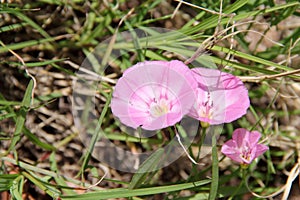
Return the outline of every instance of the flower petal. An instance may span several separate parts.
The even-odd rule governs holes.
[[[238,148],[236,143],[237,142],[232,139],[230,140],[225,143],[224,144],[221,149],[221,152],[228,157],[237,162],[242,163],[243,161],[241,157],[241,153]]]
[[[268,146],[261,144],[257,144],[256,148],[255,157],[256,158],[263,154],[264,153],[269,149]]]
[[[154,130],[164,128],[168,126],[173,125],[182,119],[183,116],[188,113],[190,109],[193,105],[196,99],[194,91],[197,86],[190,69],[183,63],[175,60],[170,62],[164,61],[149,61],[138,63],[125,71],[122,76],[118,81],[115,87],[111,104],[112,113],[124,124],[134,128],[141,127],[148,130]]]
[[[249,135],[250,132],[247,130],[243,128],[239,128],[235,130],[234,131],[232,137],[235,142],[236,140],[237,146],[238,148],[243,147],[241,146],[245,145],[245,141],[248,141]]]
[[[257,144],[258,142],[261,137],[261,133],[260,133],[257,131],[253,131],[249,133],[249,141],[250,147],[257,146]]]
[[[247,90],[241,80],[234,76],[230,74],[220,71],[216,69],[200,68],[193,68],[194,76],[198,83],[198,87],[205,92],[209,93],[211,98],[212,104],[212,108],[209,108],[210,114],[206,116],[202,116],[201,113],[196,115],[198,109],[199,111],[199,107],[203,106],[204,96],[198,94],[198,98],[195,106],[191,111],[189,115],[202,121],[210,122],[212,124],[217,124],[228,123],[233,121],[239,118],[245,114],[250,104]],[[203,120],[203,117],[207,119]]]

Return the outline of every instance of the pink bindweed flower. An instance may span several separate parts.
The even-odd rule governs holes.
[[[221,152],[233,160],[240,163],[241,164],[247,165],[251,163],[254,159],[261,155],[266,151],[269,150],[267,146],[262,144],[258,144],[259,138],[260,140],[261,134],[257,131],[253,131],[251,132],[243,128],[238,128],[240,129],[236,129],[233,133],[232,139],[226,142],[222,147]]]
[[[242,81],[235,76],[215,69],[201,68],[193,68],[192,70],[195,78],[198,83],[198,87],[196,90],[197,100],[194,106],[188,115],[201,121],[213,125],[231,122],[239,118],[244,115],[249,107],[250,103],[249,99],[248,92]]]
[[[111,103],[112,113],[124,124],[133,128],[140,127],[147,130],[158,130],[175,124],[181,120],[183,116],[187,114],[196,100],[196,96],[193,92],[197,86],[197,84],[193,77],[192,71],[182,62],[177,60],[171,61],[148,61],[139,63],[126,70],[116,84]]]

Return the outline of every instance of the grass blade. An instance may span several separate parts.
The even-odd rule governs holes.
[[[183,190],[186,189],[194,188],[202,186],[207,184],[211,182],[210,180],[201,180],[203,181],[192,182],[173,185],[152,187],[139,189],[115,189],[92,192],[74,196],[61,196],[60,198],[63,200],[91,200],[100,199],[119,198],[125,198],[137,196],[151,195],[155,194],[164,193]]]
[[[34,46],[40,44],[41,44],[55,40],[52,38],[47,38],[45,39],[36,40],[32,40],[16,43],[6,45],[6,47],[0,46],[0,53],[8,52],[10,48],[10,50],[15,50],[22,49],[26,47],[29,47]]]
[[[161,159],[161,157],[164,152],[164,150],[160,148],[145,160],[140,167],[133,177],[129,185],[129,189],[137,188],[141,185],[143,184],[143,183],[147,178],[150,172],[151,173],[157,166],[157,165]]]
[[[7,151],[7,153],[14,149],[15,146],[20,139],[21,137],[21,133],[23,129],[27,112],[27,110],[30,106],[31,100],[31,96],[33,88],[33,82],[31,79],[28,85],[23,99],[21,105],[22,106],[18,112],[17,113],[16,125],[14,133],[12,138],[11,143]]]
[[[22,200],[23,199],[22,196],[23,190],[24,180],[24,176],[20,175],[13,181],[13,185],[10,188],[10,192],[13,198],[14,199],[18,200]]]
[[[49,144],[45,143],[40,140],[39,139],[37,136],[32,133],[25,127],[23,127],[23,130],[22,130],[24,134],[33,144],[35,144],[40,147],[46,150],[52,151],[56,149],[55,147]]]
[[[218,158],[218,154],[216,141],[216,137],[215,134],[212,138],[212,179],[210,191],[209,196],[209,200],[213,200],[217,199],[218,190],[219,180],[219,173],[218,162],[219,164]]]
[[[16,174],[0,174],[0,192],[6,191],[9,190],[12,185],[14,180],[20,175]]]
[[[5,7],[0,10],[0,14],[12,14],[16,16],[21,20],[27,23],[40,33],[43,37],[50,39],[52,37],[45,31],[36,23],[17,9],[7,8],[9,7]]]
[[[213,50],[220,51],[226,53],[231,53],[231,54],[239,57],[244,58],[251,61],[262,64],[266,66],[272,66],[285,71],[289,71],[292,70],[292,69],[286,66],[281,65],[265,59],[245,53],[236,50],[232,50],[224,47],[217,46],[215,46],[211,49]]]
[[[104,107],[99,118],[96,129],[91,140],[87,151],[85,155],[84,154],[84,159],[79,173],[83,174],[87,166],[92,153],[94,149],[94,147],[96,143],[101,136],[101,126],[103,122],[105,116],[107,112],[108,108],[110,104],[111,96],[110,94],[110,97],[107,99]]]

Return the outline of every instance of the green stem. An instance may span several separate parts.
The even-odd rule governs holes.
[[[20,173],[22,174],[22,175],[32,182],[32,183],[45,192],[49,195],[54,198],[56,198],[60,195],[59,192],[60,191],[53,191],[49,188],[45,186],[42,182],[34,177],[28,173],[24,171]]]
[[[199,162],[200,158],[201,148],[203,143],[206,136],[206,133],[207,127],[202,127],[201,130],[199,125],[197,132],[201,135],[201,136],[198,146],[198,152],[196,158],[193,154],[191,147],[190,146],[189,150],[191,154],[193,158],[194,157],[196,162]],[[195,175],[199,174],[198,173],[197,165],[193,163],[192,165],[192,169],[188,179],[186,180],[188,181],[195,180],[195,177],[197,180],[197,177]]]
[[[212,138],[212,179],[210,191],[208,200],[213,200],[217,199],[218,190],[219,182],[219,170],[218,166],[219,162],[218,157],[217,144],[216,139],[216,135],[214,134]]]
[[[245,183],[246,177],[246,168],[245,170],[242,166],[240,169],[242,170],[242,180],[237,188],[234,192],[228,199],[228,200],[232,200],[235,196]]]
[[[196,159],[197,163],[198,162],[200,158],[201,148],[205,139],[206,135],[206,132],[207,128],[205,127],[203,127],[201,133],[202,131],[201,136],[198,148],[198,153]]]

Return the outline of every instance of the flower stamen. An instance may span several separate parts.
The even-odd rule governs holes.
[[[161,99],[158,101],[153,101],[150,106],[150,114],[154,117],[159,117],[169,112],[170,108],[169,107],[169,103],[165,100],[167,99]]]

